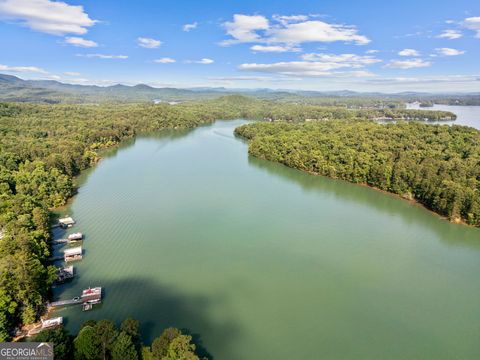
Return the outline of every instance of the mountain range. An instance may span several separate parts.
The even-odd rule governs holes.
[[[480,100],[480,93],[460,94],[432,94],[416,92],[405,92],[393,94],[355,92],[350,90],[334,91],[313,91],[291,90],[257,89],[229,89],[221,87],[175,88],[168,87],[158,88],[143,84],[139,84],[131,86],[119,84],[107,86],[68,84],[53,80],[25,80],[12,75],[0,74],[0,101],[7,102],[71,103],[127,102],[143,102],[148,101],[165,102],[209,99],[231,94],[241,94],[262,99],[290,101],[306,100],[315,98],[376,98],[406,101],[439,98],[465,98],[472,99],[476,102]]]

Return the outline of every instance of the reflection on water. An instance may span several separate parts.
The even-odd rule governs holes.
[[[397,196],[363,186],[359,185],[351,184],[345,181],[332,179],[325,177],[311,175],[279,164],[249,156],[248,160],[251,165],[266,171],[270,174],[286,179],[289,182],[293,182],[299,186],[306,192],[316,192],[330,195],[336,198],[360,204],[377,210],[385,214],[394,215],[400,215],[406,227],[415,224],[427,227],[435,232],[440,239],[454,245],[467,246],[480,250],[480,229],[459,224],[455,225],[441,218],[437,215],[429,211],[419,204],[415,204],[399,198]]]

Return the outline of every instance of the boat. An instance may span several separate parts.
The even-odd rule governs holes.
[[[102,303],[101,302],[101,299],[96,299],[94,300],[90,300],[82,304],[82,309],[83,311],[87,311],[92,310],[93,306],[93,305]]]
[[[42,324],[42,328],[50,328],[62,325],[63,321],[63,317],[57,317],[53,318],[44,320],[41,320]]]
[[[57,271],[57,278],[56,283],[59,284],[66,282],[68,280],[72,279],[74,276],[74,267],[72,266],[67,266],[69,267],[58,268]]]
[[[82,248],[81,246],[79,247],[71,248],[64,250],[64,261],[66,262],[80,260],[82,259]]]
[[[74,241],[81,240],[83,239],[83,234],[79,232],[71,234],[66,238],[70,241]]]
[[[81,296],[82,302],[90,302],[94,301],[101,300],[102,287],[98,287],[90,288],[89,286],[89,288],[82,291],[82,295]]]

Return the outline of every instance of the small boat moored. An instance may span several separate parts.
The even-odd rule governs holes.
[[[57,317],[53,318],[44,320],[41,320],[42,325],[42,329],[50,328],[62,325],[63,321],[63,317]]]
[[[57,271],[57,278],[56,283],[59,284],[63,283],[73,278],[74,276],[74,267],[72,266],[67,266],[69,267],[58,268]]]
[[[66,238],[70,241],[75,241],[82,240],[83,238],[83,234],[80,232],[78,232],[76,233],[71,234]]]

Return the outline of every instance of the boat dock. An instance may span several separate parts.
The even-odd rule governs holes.
[[[58,224],[60,227],[67,228],[71,227],[75,224],[75,220],[71,217],[69,216],[65,216],[67,217],[61,218],[58,220]]]
[[[72,299],[55,301],[47,304],[48,308],[54,308],[72,305],[82,305],[82,310],[87,311],[92,310],[93,305],[100,304],[102,299],[102,287],[95,287],[83,290],[81,296],[77,296]],[[52,256],[49,260],[52,261],[58,261],[62,260],[66,263],[72,261],[81,260],[83,256],[83,251],[82,246],[76,246],[78,247],[68,248],[63,251],[63,255]],[[57,279],[54,284],[61,284],[71,279],[75,276],[73,266],[68,266],[57,269]],[[52,240],[50,244],[68,244],[72,242],[82,241],[85,237],[81,232],[69,234],[66,238]],[[52,226],[52,228],[60,227],[64,229],[72,227],[75,223],[72,217],[66,216],[58,220],[58,224]],[[49,320],[44,324],[42,320],[42,326],[34,330],[38,331],[51,326],[57,326],[53,323],[60,321],[60,325],[63,321],[62,317]],[[51,323],[53,325],[46,325]]]
[[[58,268],[57,271],[57,278],[56,282],[57,284],[61,284],[73,278],[75,274],[74,273],[74,267],[72,266],[67,266],[69,267]]]
[[[64,250],[64,261],[67,262],[81,260],[83,257],[83,251],[81,246],[78,247],[72,248],[71,248]]]
[[[83,240],[83,236],[82,238],[75,238],[67,237],[69,238],[56,239],[51,241],[52,244],[65,244],[78,242]]]
[[[96,287],[92,288],[84,289],[81,295],[73,298],[74,299],[55,301],[57,302],[52,302],[47,305],[50,307],[59,307],[71,305],[83,304],[83,310],[90,310],[94,304],[98,304],[101,303],[102,293],[102,287]]]
[[[50,307],[60,307],[64,306],[81,304],[83,303],[82,299],[78,297],[75,298],[67,300],[63,300],[52,302],[47,305]]]

